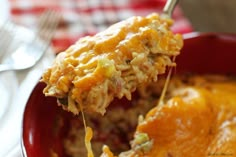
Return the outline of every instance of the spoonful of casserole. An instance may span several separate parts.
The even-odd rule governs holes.
[[[162,16],[156,13],[144,17],[138,16],[133,17],[115,24],[111,26],[104,31],[92,36],[87,36],[80,39],[73,45],[63,52],[59,53],[51,67],[46,70],[42,77],[42,81],[47,84],[43,92],[47,96],[53,96],[57,98],[59,103],[64,109],[73,113],[77,114],[82,110],[86,112],[95,112],[104,114],[111,101],[115,98],[120,98],[125,97],[131,101],[131,93],[135,91],[140,84],[158,81],[158,75],[165,73],[168,67],[172,67],[176,65],[172,58],[178,55],[183,45],[181,34],[174,34],[170,28],[174,22],[169,16]]]

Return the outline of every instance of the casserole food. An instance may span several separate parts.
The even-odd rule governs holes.
[[[118,156],[121,157],[152,157],[175,156],[187,156],[194,157],[199,156],[206,157],[210,154],[216,154],[219,156],[223,154],[231,155],[235,154],[236,140],[236,78],[222,75],[191,75],[174,76],[170,83],[165,104],[160,106],[155,105],[163,85],[159,84],[166,82],[160,79],[158,83],[152,83],[141,89],[150,93],[145,95],[139,94],[139,98],[133,102],[132,106],[128,108],[118,108],[112,109],[103,117],[93,115],[89,115],[87,122],[93,128],[96,138],[92,140],[93,151],[95,156],[100,156],[103,147],[103,156],[110,157]],[[86,156],[87,153],[83,142],[84,132],[82,124],[77,118],[71,121],[70,129],[64,143],[65,149],[68,155],[72,157],[82,156]],[[112,155],[111,151],[116,154]],[[126,117],[123,115],[129,115]],[[134,132],[136,126],[136,131]]]
[[[146,17],[133,17],[113,25],[106,30],[95,35],[82,38],[76,43],[63,52],[58,55],[53,65],[43,74],[42,81],[48,85],[44,90],[45,96],[54,96],[58,98],[59,102],[65,110],[71,111],[72,113],[77,114],[82,110],[86,112],[96,112],[101,114],[105,113],[107,107],[114,98],[121,98],[124,96],[131,101],[131,95],[141,83],[146,83],[156,81],[158,76],[166,71],[166,67],[175,65],[171,58],[178,55],[183,44],[181,35],[177,34],[173,34],[169,27],[172,25],[172,20],[160,17],[158,14],[151,14]]]
[[[155,107],[148,112],[144,119],[140,121],[134,134],[134,138],[131,142],[131,150],[120,154],[119,157],[139,157],[148,156],[146,157],[181,156],[195,157],[199,156],[204,157],[215,155],[220,156],[234,156],[236,153],[236,84],[235,76],[234,78],[223,76],[204,76],[198,75],[180,79],[173,79],[170,91],[170,97],[163,105]]]
[[[70,128],[69,122],[74,118],[77,118],[57,107],[56,99],[51,97],[45,97],[42,92],[45,86],[43,83],[39,83],[33,91],[26,106],[23,123],[23,146],[24,154],[28,157],[40,156],[51,157],[52,151],[60,157],[67,157],[63,144],[68,135]],[[177,66],[174,71],[174,74],[182,75],[184,73],[207,74],[232,75],[236,76],[236,70],[234,64],[236,49],[236,39],[235,35],[210,33],[202,34],[195,33],[193,34],[184,35],[184,46],[180,54],[176,59]],[[126,104],[119,107],[131,106],[129,101],[123,98],[124,99],[112,101],[112,103]],[[224,151],[217,152],[218,156],[223,156],[224,153],[233,156],[236,154],[230,154]],[[133,101],[138,99],[140,95],[136,95],[136,92],[132,94]],[[108,139],[110,134],[114,137],[117,133],[113,132],[114,133],[106,133]],[[162,124],[163,128],[167,128],[168,123]],[[209,153],[209,155],[214,155],[214,151]],[[135,127],[134,130],[129,132],[135,132]],[[93,138],[97,138],[95,134]],[[197,142],[194,146],[198,146]],[[196,127],[199,126],[197,122]],[[129,145],[128,141],[126,145]],[[160,80],[157,82],[161,83]]]

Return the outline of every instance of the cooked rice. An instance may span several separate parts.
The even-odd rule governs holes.
[[[113,104],[108,108],[108,112],[103,116],[96,114],[86,114],[86,119],[87,125],[93,128],[94,136],[92,140],[92,149],[95,156],[99,156],[102,152],[102,148],[104,145],[108,145],[112,151],[117,154],[122,151],[129,150],[129,141],[132,139],[135,128],[137,125],[139,115],[143,115],[155,105],[157,99],[153,97],[148,98],[150,99],[143,99],[133,100],[133,102],[129,104],[124,106],[123,103],[113,106]],[[76,117],[70,121],[70,129],[67,135],[64,140],[65,153],[71,157],[77,157],[86,156],[87,152],[85,148],[84,139],[85,134],[83,125],[81,117]]]
[[[76,114],[80,113],[80,104],[84,111],[93,112],[104,114],[107,107],[114,98],[121,98],[125,96],[127,99],[131,100],[131,95],[141,83],[156,82],[158,74],[163,74],[166,70],[166,66],[175,66],[175,62],[172,62],[171,57],[178,55],[183,44],[182,42],[182,38],[179,34],[174,35],[170,29],[172,22],[170,19],[163,18],[156,14],[152,14],[146,17],[133,17],[109,27],[108,29],[94,36],[89,36],[82,38],[76,43],[63,52],[58,55],[53,65],[43,74],[42,81],[48,84],[44,90],[45,95],[50,96],[54,96],[61,100],[63,108]]]

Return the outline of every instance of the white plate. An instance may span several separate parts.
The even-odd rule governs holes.
[[[49,50],[40,61],[37,65],[32,68],[28,70],[13,72],[8,72],[0,73],[0,108],[1,106],[0,113],[0,157],[5,156],[3,157],[10,156],[7,154],[11,154],[11,151],[20,146],[21,129],[22,117],[25,105],[32,90],[40,78],[43,72],[52,62],[54,58],[54,54],[53,54],[52,50]],[[19,42],[25,44],[30,41],[34,38],[35,34],[27,29],[22,27],[16,26],[14,33],[18,36],[12,40],[12,44],[10,48],[14,49],[15,45],[14,44]],[[6,27],[3,31],[8,31]],[[40,43],[36,43],[35,48]]]

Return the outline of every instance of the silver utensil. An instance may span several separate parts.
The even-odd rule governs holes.
[[[163,12],[162,14],[168,16],[170,19],[171,17],[175,7],[179,0],[167,0],[167,1],[164,7]]]
[[[3,36],[1,37],[2,41],[6,41],[5,42],[2,49],[4,49],[6,53],[10,53],[9,57],[8,57],[4,59],[2,64],[0,64],[0,72],[12,70],[20,70],[27,69],[34,66],[42,57],[47,50],[50,44],[52,38],[54,34],[61,17],[60,14],[54,11],[45,11],[39,18],[37,32],[33,40],[30,42],[26,44],[21,44],[13,53],[7,52],[9,46],[9,42],[13,40]],[[11,26],[14,28],[11,28],[13,31],[15,26]],[[8,26],[8,24],[5,25]],[[6,40],[3,40],[5,38]],[[6,48],[3,47],[6,46]]]
[[[167,1],[164,7],[162,15],[163,16],[167,18],[171,18],[172,16],[172,12],[173,14],[174,9],[177,4],[179,0],[167,0]],[[171,67],[168,72],[164,86],[160,96],[159,103],[158,101],[157,106],[161,106],[164,105],[164,99],[168,85],[169,85],[170,78],[172,74],[172,71],[173,67]],[[174,63],[175,60],[175,57],[172,59]]]

